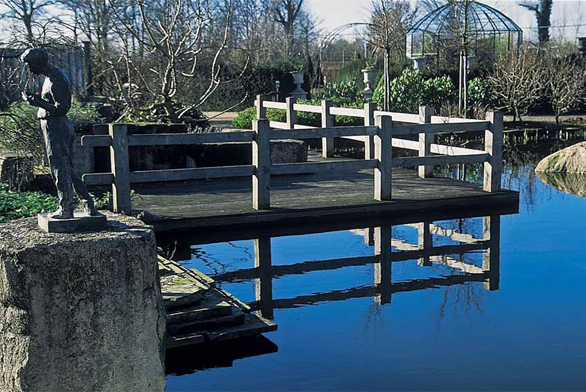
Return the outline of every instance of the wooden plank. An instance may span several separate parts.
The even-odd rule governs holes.
[[[294,129],[319,129],[316,127],[310,126],[299,124],[295,124]]]
[[[236,132],[225,132],[182,134],[161,134],[139,135],[132,135],[128,137],[128,142],[129,146],[151,146],[174,145],[185,145],[209,143],[242,143],[251,142],[254,137],[254,132],[250,131],[240,131]]]
[[[485,151],[476,150],[472,149],[457,147],[443,145],[433,144],[431,146],[431,152],[433,153],[451,156],[475,155],[482,155],[486,153]]]
[[[288,124],[284,122],[270,121],[269,120],[270,127],[276,129],[291,129]]]
[[[364,118],[365,114],[363,109],[347,108],[335,107],[331,107],[330,112],[331,115],[340,115],[352,117]]]
[[[294,104],[294,110],[297,111],[305,112],[316,113],[320,114],[322,110],[320,106],[316,106],[303,104]]]
[[[395,112],[379,111],[375,111],[374,115],[375,117],[382,116],[388,116],[392,117],[393,121],[396,122],[400,122],[413,123],[418,124],[419,122],[419,115],[417,114],[399,113]]]
[[[328,100],[321,100],[321,127],[325,129],[326,128],[332,128],[334,125],[334,117],[330,113],[332,106],[332,102]],[[335,147],[334,146],[334,137],[322,137],[322,158],[329,158],[334,156]]]
[[[484,174],[483,189],[488,192],[495,192],[500,190],[502,170],[503,130],[503,112],[490,112],[485,115],[490,125],[491,124],[489,129],[485,131],[485,150],[489,157],[484,166]]]
[[[443,123],[453,123],[451,124],[460,123],[468,123],[481,122],[485,122],[485,120],[470,119],[453,117],[433,116],[431,118],[431,122],[432,124]]]
[[[114,180],[113,174],[109,173],[88,173],[83,175],[83,179],[84,183],[88,186],[103,185],[109,185],[113,184]]]
[[[392,138],[392,146],[398,148],[402,148],[417,151],[419,151],[419,142],[410,140],[396,138]]]
[[[133,201],[138,208],[147,210],[155,216],[145,218],[159,231],[174,230],[208,230],[228,225],[250,226],[255,225],[276,226],[313,222],[320,219],[322,224],[370,217],[379,218],[384,216],[396,222],[426,213],[444,214],[453,216],[456,209],[461,215],[473,211],[490,212],[490,209],[500,209],[512,213],[518,210],[518,193],[507,191],[491,194],[483,191],[481,186],[451,179],[439,178],[419,179],[414,171],[395,168],[393,172],[393,202],[373,202],[373,174],[368,171],[352,173],[346,172],[337,175],[333,172],[294,177],[272,177],[271,182],[271,202],[277,209],[261,212],[253,211],[251,207],[251,181],[244,178],[238,179],[202,181],[197,184],[168,184],[158,187],[136,188],[142,197]]]
[[[374,199],[380,201],[391,200],[392,186],[392,164],[393,160],[392,153],[392,139],[393,123],[391,117],[385,116],[378,116],[376,120],[379,132],[374,138],[375,148],[375,155],[378,165],[374,172]]]
[[[364,108],[364,126],[376,126],[374,113],[377,109],[377,103],[365,103]],[[365,145],[365,159],[374,159],[375,155],[374,138],[371,136],[367,136],[363,138]]]
[[[162,170],[136,171],[130,173],[130,183],[152,183],[170,181],[182,181],[221,178],[248,177],[254,175],[255,169],[253,165],[241,165],[237,166],[232,166],[205,168],[196,168],[180,169]]]
[[[252,162],[255,169],[252,179],[252,188],[253,210],[266,210],[270,209],[270,176],[271,160],[270,137],[270,128],[268,120],[255,120],[253,123],[253,128],[256,134],[256,138],[252,143]]]
[[[190,345],[198,344],[211,341],[223,341],[241,338],[247,336],[254,336],[263,333],[271,332],[277,330],[277,324],[271,321],[253,314],[245,314],[245,322],[241,325],[225,328],[218,331],[198,332],[180,336],[168,336],[166,346],[167,349]]]
[[[419,143],[419,157],[426,157],[431,155],[431,145],[435,140],[435,135],[427,133],[421,133],[418,135]],[[420,124],[427,124],[431,123],[431,117],[434,112],[434,108],[427,106],[419,106],[419,120]],[[428,178],[433,176],[433,166],[430,165],[418,166],[418,172],[420,178]]]
[[[486,162],[489,158],[489,154],[484,153],[484,154],[463,155],[451,156],[441,155],[443,156],[414,157],[393,158],[392,167],[414,167],[422,165],[447,165],[451,164],[474,163]]]
[[[358,126],[356,127],[342,127],[320,128],[316,128],[300,130],[275,130],[270,132],[270,136],[271,140],[298,139],[309,139],[327,137],[358,136],[375,135],[378,131],[378,127],[370,127]],[[272,121],[271,126],[272,128]]]
[[[287,108],[287,103],[268,101],[263,101],[263,106],[266,108],[270,108],[275,109],[286,110]]]
[[[113,201],[113,212],[131,215],[130,179],[129,172],[128,130],[126,125],[110,124],[109,129],[109,134],[112,141],[110,148],[110,154],[111,168],[114,179],[112,187]]]
[[[85,147],[109,147],[112,143],[112,138],[108,135],[86,135],[81,137],[81,145]]]
[[[294,127],[297,122],[297,115],[294,109],[295,101],[296,103],[296,98],[292,97],[288,97],[285,104],[286,106],[286,122],[289,129],[294,129]]]
[[[378,165],[378,161],[374,159],[370,160],[341,160],[310,163],[297,163],[272,165],[270,170],[271,174],[276,175],[312,173],[342,172],[345,171],[357,171],[365,169],[375,169]]]
[[[410,135],[424,133],[442,133],[461,132],[484,131],[489,127],[489,122],[485,121],[484,122],[464,123],[457,123],[453,124],[449,123],[431,124],[403,125],[395,126],[393,130],[393,135]]]
[[[262,95],[258,95],[257,94],[255,103],[256,109],[256,119],[266,119],[266,108],[263,103],[264,103],[264,99],[263,99]]]

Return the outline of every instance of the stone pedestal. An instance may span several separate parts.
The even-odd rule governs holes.
[[[92,233],[68,234],[44,233],[37,225],[36,218],[26,219],[0,225],[0,390],[5,392],[30,391],[34,392],[125,391],[165,391],[164,365],[165,323],[158,275],[155,238],[151,229],[136,219],[109,214],[107,231]]]
[[[48,217],[51,214],[38,214],[38,224],[41,229],[48,233],[77,233],[91,231],[99,231],[108,229],[106,217],[100,213],[94,216],[87,215],[83,210],[76,210],[74,213],[74,217],[70,219],[56,219]]]

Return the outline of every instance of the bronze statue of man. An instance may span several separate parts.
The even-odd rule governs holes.
[[[83,204],[85,213],[92,216],[97,214],[92,198],[89,193],[86,186],[74,169],[72,163],[73,145],[75,135],[73,125],[66,116],[71,107],[72,98],[71,83],[64,71],[50,64],[47,52],[39,48],[33,48],[25,51],[21,56],[21,61],[28,65],[29,71],[36,75],[41,75],[45,77],[40,97],[29,93],[22,93],[23,98],[31,105],[39,108],[37,115],[39,119],[45,142],[47,157],[50,165],[51,173],[57,189],[59,201],[59,209],[48,217],[55,219],[69,219],[73,218],[76,205],[73,193],[74,189]]]

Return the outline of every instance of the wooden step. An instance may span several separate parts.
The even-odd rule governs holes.
[[[244,323],[245,319],[245,313],[233,307],[232,308],[232,313],[227,316],[218,317],[207,319],[189,321],[189,322],[171,324],[167,326],[167,333],[174,336],[218,330],[228,327],[240,325]]]
[[[214,290],[210,290],[204,298],[198,303],[186,307],[167,309],[167,324],[170,325],[180,323],[184,323],[197,320],[201,320],[228,316],[232,314],[232,306],[225,298],[221,296]]]
[[[183,307],[201,302],[209,291],[210,290],[210,286],[202,284],[189,276],[185,276],[185,274],[175,274],[173,273],[165,276],[161,276],[160,280],[164,306],[167,308]]]
[[[242,325],[224,328],[220,330],[214,331],[198,332],[177,336],[168,335],[167,342],[167,349],[213,341],[222,341],[260,334],[277,330],[277,325],[271,321],[254,314],[245,314],[245,319]]]

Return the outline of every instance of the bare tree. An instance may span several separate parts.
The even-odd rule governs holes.
[[[406,34],[413,23],[418,10],[412,8],[408,1],[398,0],[373,0],[372,7],[372,14],[369,26],[369,43],[374,47],[376,51],[384,54],[385,66],[384,78],[385,84],[384,110],[390,110],[390,65],[391,57],[393,53],[400,58],[404,58],[406,50]]]
[[[551,17],[553,2],[553,0],[539,0],[537,1],[533,1],[521,2],[520,6],[525,8],[535,13],[537,23],[539,44],[542,45],[549,41],[550,37],[549,33],[549,29],[551,25]]]
[[[572,63],[554,54],[549,53],[544,58],[544,67],[546,88],[555,116],[557,125],[559,125],[559,119],[560,115],[578,108],[586,96],[586,70],[582,67]]]
[[[546,90],[544,79],[544,70],[542,57],[535,51],[526,49],[517,54],[509,54],[498,57],[494,63],[492,74],[488,77],[493,92],[502,104],[501,108],[509,110],[514,114],[514,117],[522,121],[521,116],[527,113],[528,109],[538,101],[543,98]]]
[[[304,4],[304,0],[273,0],[273,8],[275,17],[275,21],[283,27],[286,38],[286,54],[291,56],[294,43],[295,29],[295,25],[302,10]]]
[[[223,15],[217,14],[218,9],[208,0],[163,0],[146,3],[141,0],[132,0],[122,8],[111,7],[112,11],[120,27],[115,29],[119,49],[99,52],[100,59],[107,65],[114,84],[122,94],[127,110],[144,117],[158,116],[157,111],[162,111],[166,119],[172,122],[182,122],[188,119],[190,113],[204,103],[218,88],[222,82],[223,54],[227,50],[232,14],[232,0],[227,0],[222,3],[223,8],[227,13]],[[203,79],[200,62],[203,56],[209,60],[209,71],[205,87],[200,95],[194,96],[193,92]],[[134,20],[126,17],[130,7],[136,7],[139,16]],[[221,29],[214,22],[223,17],[223,25]],[[144,102],[151,104],[143,108]]]
[[[24,31],[27,45],[33,45],[38,44],[37,33],[37,28],[41,26],[41,30],[46,30],[47,13],[46,8],[55,3],[51,0],[0,0],[0,11],[3,7],[6,10],[0,18],[11,20],[24,29]]]

